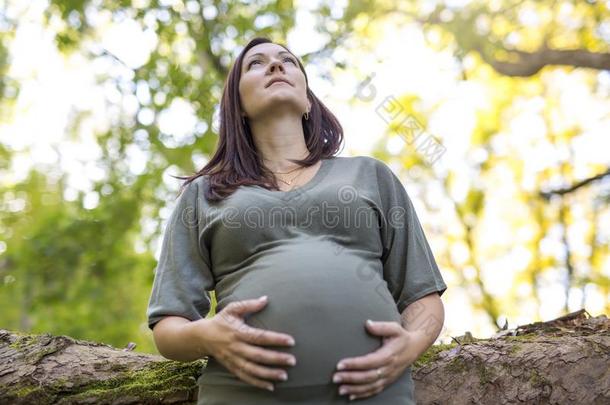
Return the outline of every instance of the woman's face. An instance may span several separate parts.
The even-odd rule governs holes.
[[[295,57],[280,45],[269,43],[264,43],[255,46],[248,50],[242,62],[242,69],[239,86],[239,90],[242,109],[250,120],[272,113],[276,113],[280,111],[291,112],[300,117],[306,112],[310,110],[310,104],[307,97],[305,74],[301,71]],[[279,78],[285,80],[269,85],[270,81]]]

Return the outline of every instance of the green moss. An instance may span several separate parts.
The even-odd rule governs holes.
[[[514,354],[518,352],[522,349],[522,346],[518,344],[514,344],[510,346],[508,351],[510,354]]]
[[[56,352],[60,348],[56,347],[51,347],[50,345],[50,347],[43,349],[38,350],[33,353],[32,353],[27,357],[27,361],[31,364],[36,364],[44,357],[48,355]]]
[[[111,365],[110,370],[116,373],[114,377],[104,381],[91,382],[90,379],[79,381],[75,379],[59,379],[52,384],[41,386],[0,387],[9,397],[23,399],[33,403],[55,403],[58,399],[67,398],[72,401],[94,397],[110,404],[114,399],[126,396],[134,396],[140,398],[160,398],[178,392],[186,392],[196,389],[196,380],[207,361],[204,359],[188,363],[172,361],[155,362],[148,365],[142,370],[131,371],[127,370],[127,366],[120,364]],[[41,346],[35,350],[27,350],[46,335],[15,333],[16,337],[9,347],[26,355],[24,360],[30,364],[34,364],[44,357],[60,349],[57,345]]]
[[[448,364],[447,369],[452,372],[457,374],[466,371],[467,367],[466,363],[463,359],[459,357],[456,357]]]
[[[479,383],[482,387],[483,386],[491,382],[494,376],[494,375],[491,368],[487,366],[482,362],[477,362],[475,365],[479,379]]]
[[[58,347],[54,345],[36,347],[36,350],[27,351],[27,348],[31,346],[35,346],[45,335],[25,334],[17,334],[17,339],[8,346],[15,350],[26,354],[25,361],[30,364],[36,364],[44,357],[57,351]]]
[[[125,371],[127,370],[127,366],[123,364],[117,363],[110,365],[110,371],[117,372]]]
[[[18,398],[22,398],[32,394],[41,392],[42,388],[38,386],[25,386],[11,392],[10,393],[10,394],[15,396]]]
[[[155,363],[142,370],[123,373],[112,379],[91,384],[83,388],[77,393],[71,396],[70,399],[78,402],[78,400],[93,397],[111,401],[127,395],[143,398],[153,398],[157,399],[178,392],[188,391],[196,388],[196,380],[204,363],[199,361],[186,364],[178,362],[169,361],[167,362]]]
[[[53,403],[61,398],[76,402],[87,399],[94,398],[105,403],[111,403],[125,396],[132,396],[143,399],[159,399],[177,392],[183,392],[196,389],[196,380],[205,362],[199,361],[187,363],[167,361],[150,364],[141,370],[118,373],[116,377],[103,381],[97,381],[92,383],[83,381],[61,379],[47,386],[23,387],[8,392],[9,396],[29,399],[33,403]],[[66,387],[68,382],[73,383],[73,388]]]
[[[548,380],[536,370],[534,369],[532,370],[531,370],[529,382],[534,387],[542,387],[546,385],[550,385],[550,381]]]
[[[11,348],[19,351],[23,351],[26,347],[36,343],[41,335],[33,335],[18,333],[14,333],[17,337],[15,341],[8,346]]]
[[[422,367],[429,363],[434,361],[438,359],[438,355],[442,352],[453,348],[457,346],[457,343],[453,343],[449,344],[443,344],[433,345],[428,348],[413,364],[413,369],[417,369]]]
[[[528,334],[521,335],[515,336],[507,336],[503,337],[506,341],[512,343],[508,350],[509,354],[514,354],[518,352],[523,349],[522,344],[531,342],[536,341],[534,340],[540,336],[533,333]]]

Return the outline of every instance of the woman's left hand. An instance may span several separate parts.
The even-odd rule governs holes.
[[[413,332],[408,331],[396,322],[373,322],[372,326],[365,322],[367,330],[374,335],[383,337],[381,347],[375,351],[364,356],[342,359],[338,364],[337,370],[340,370],[339,365],[344,364],[346,368],[333,374],[333,381],[340,384],[339,391],[340,395],[348,394],[351,400],[376,395],[401,376],[405,369],[411,365],[417,358],[416,345],[410,344]],[[337,376],[341,381],[336,381]],[[345,392],[340,391],[345,388]]]

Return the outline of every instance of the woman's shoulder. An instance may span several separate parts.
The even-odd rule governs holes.
[[[209,185],[209,175],[200,175],[194,178],[184,180],[181,184],[180,189],[180,196],[187,199],[192,200],[201,198],[205,193],[206,190]]]
[[[203,190],[204,188],[209,186],[209,174],[200,174],[191,181],[189,182],[189,186],[190,184],[194,185],[191,187],[194,187],[200,190]]]
[[[336,159],[339,164],[348,165],[353,169],[361,167],[367,170],[371,170],[378,174],[383,175],[388,175],[391,173],[393,173],[390,167],[383,161],[379,159],[372,156],[364,155],[358,155],[354,156],[335,156],[334,159]]]
[[[209,187],[210,174],[198,173],[183,181],[182,186],[185,187],[189,187],[197,189],[204,189],[205,187]]]

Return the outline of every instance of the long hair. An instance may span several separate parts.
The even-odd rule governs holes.
[[[250,48],[262,43],[275,43],[265,37],[256,37],[249,42],[238,56],[231,69],[224,86],[220,107],[219,143],[214,155],[204,167],[191,176],[172,176],[185,180],[180,191],[189,183],[201,176],[208,175],[209,185],[205,191],[205,198],[209,201],[219,201],[229,196],[241,185],[258,185],[268,189],[279,190],[277,182],[271,171],[264,167],[261,156],[256,149],[250,129],[246,122],[242,121],[242,112],[239,91],[239,84],[244,56]],[[316,164],[319,159],[331,157],[337,153],[343,141],[343,130],[338,120],[310,89],[306,72],[299,58],[293,54],[306,78],[307,95],[311,104],[308,121],[302,118],[305,143],[310,153],[304,160],[289,160],[303,167],[307,167]],[[292,53],[285,45],[277,44]]]

